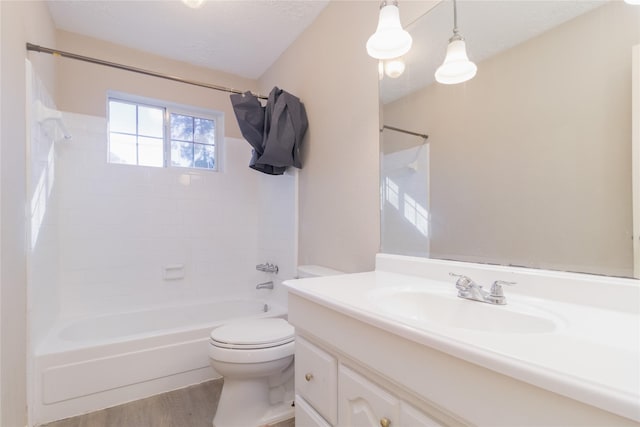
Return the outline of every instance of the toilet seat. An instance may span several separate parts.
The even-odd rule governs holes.
[[[295,330],[286,320],[278,318],[264,318],[233,322],[219,327],[211,331],[210,338],[211,345],[221,348],[229,349],[244,350],[263,349],[281,346],[294,341],[294,336]]]

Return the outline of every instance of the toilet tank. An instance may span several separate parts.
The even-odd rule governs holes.
[[[305,278],[327,276],[345,274],[344,272],[333,269],[327,267],[316,265],[302,265],[298,266],[297,273],[297,278]]]

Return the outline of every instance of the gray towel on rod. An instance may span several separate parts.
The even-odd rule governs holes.
[[[283,174],[287,166],[302,167],[300,152],[301,143],[308,126],[308,122],[304,106],[297,97],[274,86],[267,101],[267,105],[263,108],[256,96],[249,92],[231,95],[231,100],[238,123],[243,135],[253,148],[251,160],[249,166],[254,169],[268,174],[277,175]]]
[[[249,165],[252,168],[268,174],[277,175],[284,173],[285,168],[274,168],[273,166],[261,165],[256,165],[257,160],[263,153],[263,136],[265,125],[265,107],[262,106],[258,98],[250,92],[246,92],[242,94],[232,94],[230,98],[242,135],[249,143],[253,147],[251,159]]]

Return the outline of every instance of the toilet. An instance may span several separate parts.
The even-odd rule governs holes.
[[[224,384],[213,423],[213,427],[229,427],[233,426],[256,427],[284,420],[293,416],[293,369],[294,347],[294,328],[286,320],[278,318],[262,318],[264,319],[245,320],[229,323],[211,331],[209,346],[209,361],[214,370],[224,377]]]
[[[223,388],[213,422],[213,427],[258,427],[283,421],[293,417],[294,413],[294,328],[286,320],[279,318],[261,318],[234,321],[221,326],[211,331],[209,343],[209,361],[213,369],[224,378]],[[298,278],[342,274],[341,272],[320,266],[300,266],[298,270]]]

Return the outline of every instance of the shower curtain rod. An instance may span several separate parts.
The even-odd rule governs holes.
[[[232,88],[195,81],[179,77],[139,68],[103,60],[54,49],[49,48],[27,43],[26,46],[27,51],[32,51],[51,54],[54,56],[58,56],[82,61],[128,71],[178,82],[195,86],[221,91],[238,94],[242,94],[243,92]],[[267,100],[268,98],[264,96],[253,94],[260,99]]]
[[[428,139],[428,135],[411,131],[410,131],[395,127],[386,125],[385,126],[384,124],[380,130],[381,133],[384,129],[387,129],[411,135],[420,137],[424,139]]]

